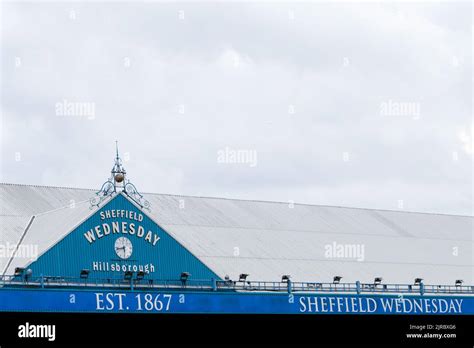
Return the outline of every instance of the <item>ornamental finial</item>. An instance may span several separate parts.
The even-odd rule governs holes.
[[[126,171],[122,164],[122,161],[119,155],[118,146],[118,141],[116,141],[116,155],[110,178],[105,182],[95,196],[90,199],[91,207],[96,206],[98,207],[108,196],[111,196],[120,190],[125,193],[125,194],[142,208],[149,209],[150,203],[139,193],[134,184],[131,183],[130,180],[126,180]]]
[[[118,148],[118,142],[116,139],[115,143],[116,141],[116,159],[120,158],[119,157]]]
[[[126,171],[124,167],[122,165],[122,161],[119,155],[118,150],[118,141],[116,141],[116,156],[114,165],[111,171],[112,176],[110,177],[113,181],[114,188],[114,192],[116,192],[118,188],[122,188],[124,191],[125,187],[125,181]]]

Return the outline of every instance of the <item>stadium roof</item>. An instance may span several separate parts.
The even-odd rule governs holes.
[[[344,281],[372,282],[375,277],[383,277],[385,283],[410,283],[417,277],[423,278],[427,284],[454,284],[455,279],[462,279],[468,284],[473,284],[473,217],[393,211],[256,201],[182,196],[145,193],[145,197],[151,204],[150,211],[145,211],[153,220],[217,274],[223,278],[228,275],[235,280],[240,273],[249,273],[249,280],[280,280],[282,275],[288,274],[296,281],[331,281],[334,275],[342,276]],[[40,254],[51,247],[94,212],[90,209],[89,200],[96,190],[9,184],[0,184],[0,244],[38,245]],[[4,256],[0,261],[0,272],[11,275],[15,267],[27,264],[30,260]],[[344,247],[347,253],[340,255],[336,253]],[[350,251],[360,252],[351,256]]]

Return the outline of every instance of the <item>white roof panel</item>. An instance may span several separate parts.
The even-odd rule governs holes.
[[[473,284],[473,217],[393,211],[269,202],[181,196],[145,193],[144,197],[151,203],[151,211],[147,213],[162,227],[221,277],[228,275],[236,279],[240,273],[249,273],[252,280],[279,280],[282,274],[290,274],[295,281],[330,281],[334,275],[343,276],[346,281],[372,281],[374,277],[382,276],[386,282],[408,283],[417,277],[424,278],[426,283],[453,283],[455,279],[463,279],[467,283]],[[2,226],[0,235],[4,239],[18,240],[31,215],[37,215],[24,242],[38,243],[43,251],[59,240],[90,213],[87,199],[94,195],[94,190],[0,184]],[[363,248],[363,260],[357,261],[355,257],[329,257],[326,252],[335,242],[336,247]],[[55,224],[54,235],[44,234]],[[68,208],[72,202],[76,202],[76,210]]]

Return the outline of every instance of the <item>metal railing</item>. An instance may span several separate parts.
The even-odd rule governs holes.
[[[8,275],[10,276],[0,276],[0,288],[73,288],[103,288],[133,290],[158,290],[162,289],[171,290],[225,291],[248,292],[258,292],[329,293],[333,292],[342,293],[379,293],[447,294],[459,294],[474,295],[474,286],[458,285],[450,285],[400,284],[389,284],[349,283],[296,282],[248,281],[216,280],[162,280],[143,278],[139,279],[135,278],[126,279],[110,278],[99,279],[95,278],[76,278],[52,276],[46,276],[27,278]]]
[[[148,289],[185,289],[187,288],[199,290],[207,290],[212,289],[212,283],[208,280],[188,280],[184,282],[180,280],[137,279],[135,278],[128,279],[118,278],[78,278],[54,276],[46,276],[27,278],[23,278],[12,276],[0,276],[0,287],[24,287],[57,288],[70,287],[85,288],[99,288]]]

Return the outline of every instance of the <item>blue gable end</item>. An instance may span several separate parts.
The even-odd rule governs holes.
[[[120,193],[109,202],[36,260],[28,266],[33,272],[33,278],[41,275],[79,278],[81,270],[86,269],[90,270],[89,278],[108,278],[123,279],[126,271],[133,271],[135,277],[138,271],[142,270],[148,273],[144,279],[170,280],[179,279],[182,272],[190,272],[190,279],[220,279],[217,275],[160,227],[142,211]]]

